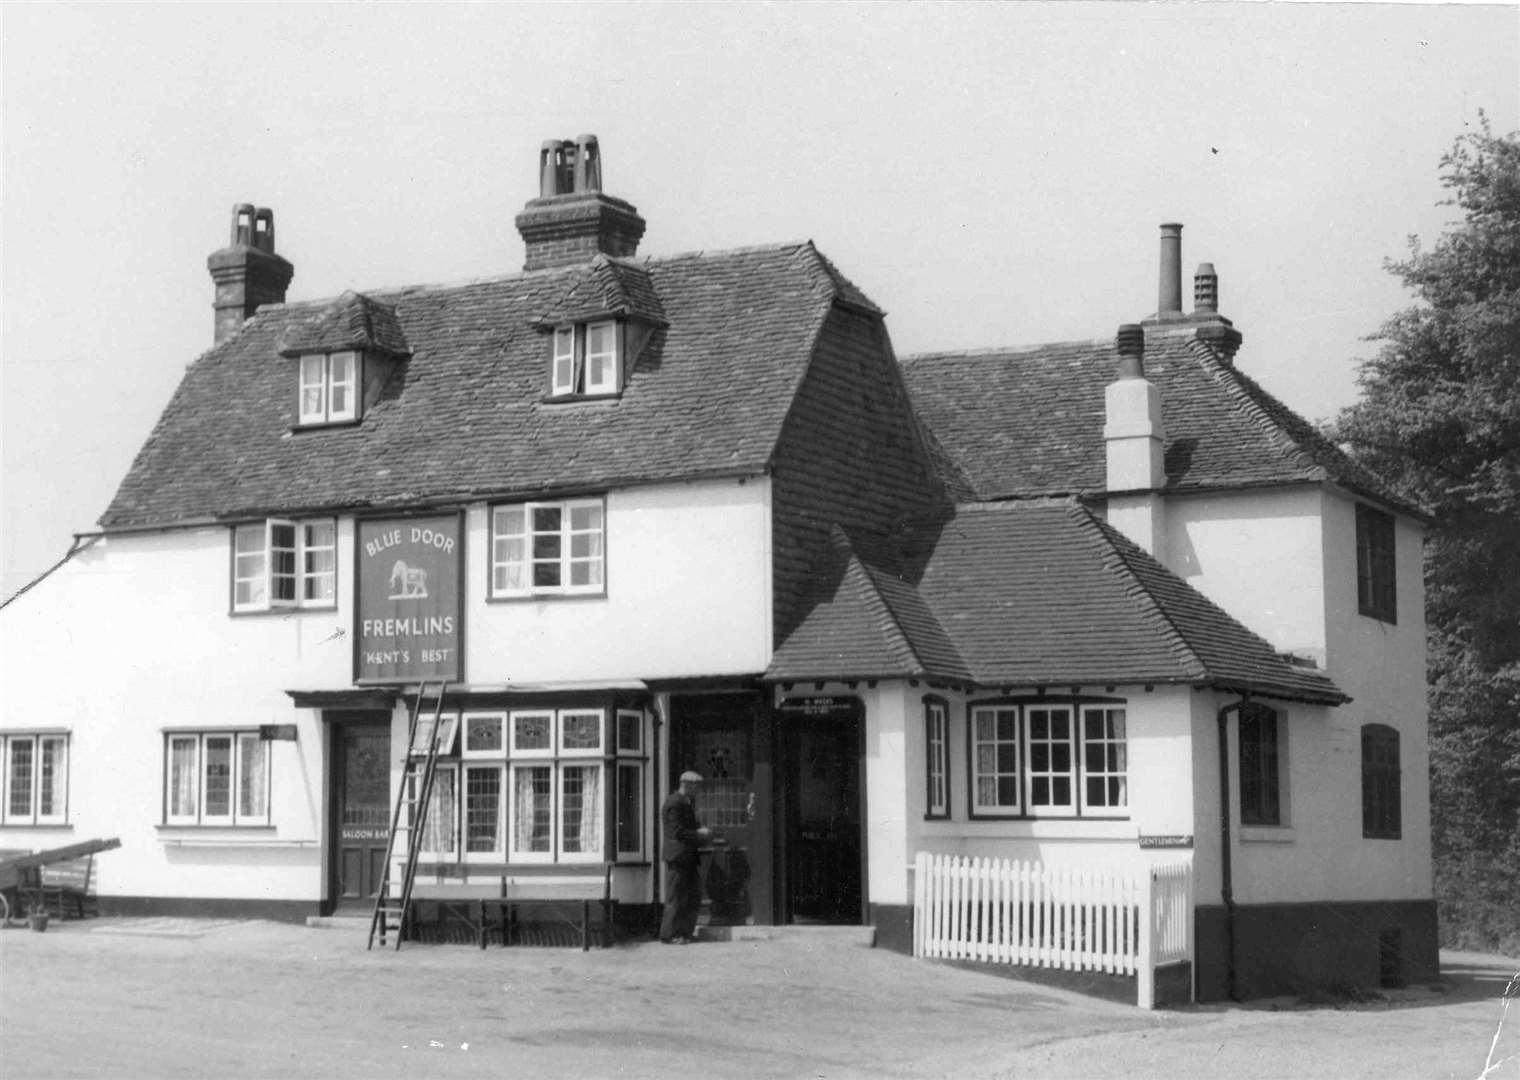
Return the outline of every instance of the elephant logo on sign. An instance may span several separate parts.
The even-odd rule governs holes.
[[[409,567],[404,560],[398,560],[394,565],[390,578],[391,595],[389,599],[427,598],[428,594],[426,583],[427,573],[423,567]]]

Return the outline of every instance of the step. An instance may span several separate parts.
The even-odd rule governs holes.
[[[697,930],[698,941],[781,941],[865,947],[874,947],[875,928],[871,926],[852,926],[809,924],[790,924],[786,925],[698,925]]]

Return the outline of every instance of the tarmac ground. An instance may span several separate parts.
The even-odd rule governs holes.
[[[1384,992],[1370,1001],[1309,1006],[1291,999],[1152,1012],[1018,979],[1010,972],[931,963],[821,935],[669,946],[642,940],[603,950],[438,946],[366,951],[363,932],[241,921],[107,918],[53,923],[46,932],[0,931],[0,1077],[477,1077],[994,1078],[1149,1077],[1520,1078],[1520,961],[1446,952],[1440,983]]]

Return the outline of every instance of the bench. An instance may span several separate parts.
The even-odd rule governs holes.
[[[593,936],[602,948],[612,944],[617,901],[611,895],[612,863],[574,867],[513,868],[492,883],[416,883],[412,900],[463,905],[470,911],[469,920],[481,950],[493,939],[506,946],[519,939],[523,913],[528,910],[549,910],[577,931],[582,950],[588,952]],[[575,915],[566,914],[567,906]]]
[[[78,918],[99,914],[98,901],[93,871],[94,854],[41,866],[38,872],[38,883],[35,889],[36,899],[44,908],[61,919],[69,917],[70,907]]]

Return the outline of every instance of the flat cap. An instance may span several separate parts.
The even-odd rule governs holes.
[[[694,771],[689,770],[682,773],[679,778],[680,782],[702,782],[703,778],[700,774]]]

